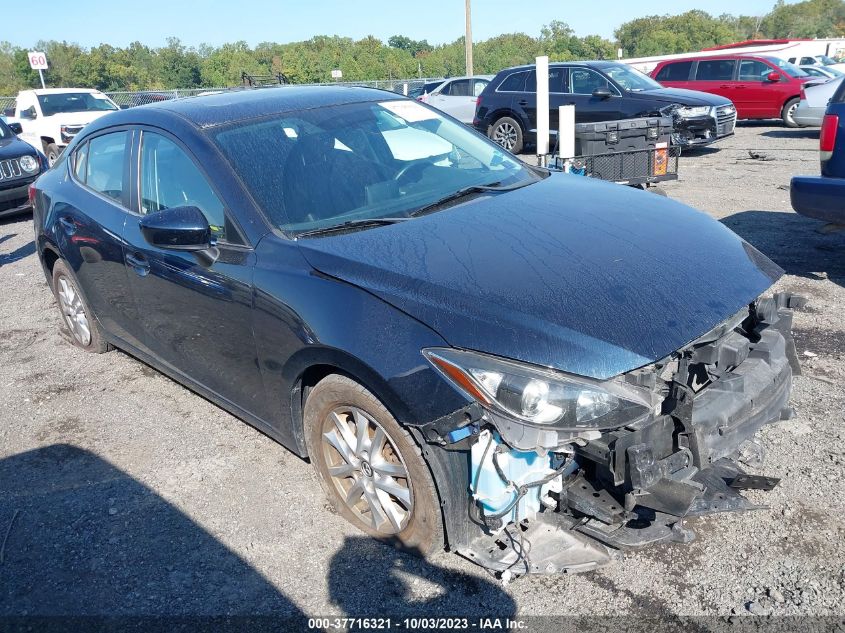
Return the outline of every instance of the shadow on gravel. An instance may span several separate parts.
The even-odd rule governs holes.
[[[17,236],[17,234],[16,233],[13,233],[9,234],[0,236],[0,244],[12,238]]]
[[[782,139],[819,139],[820,128],[816,127],[811,128],[786,128],[779,130],[772,130],[764,132],[760,135],[766,137]]]
[[[516,603],[498,584],[485,579],[441,567],[432,562],[398,550],[367,537],[347,537],[342,548],[332,557],[328,576],[330,600],[349,616],[366,615],[390,617],[450,616],[503,618],[516,616]],[[419,599],[411,596],[410,588],[420,583],[427,583],[418,589],[434,595],[428,598]]]
[[[34,241],[31,241],[25,245],[20,247],[9,253],[0,253],[0,267],[7,265],[34,254],[36,251]],[[1,243],[4,240],[0,240]]]
[[[828,279],[845,287],[845,232],[823,234],[818,231],[824,223],[789,212],[759,211],[743,211],[722,219],[723,223],[770,258],[789,274],[816,279],[820,278],[819,273],[826,273]]]
[[[210,630],[305,630],[305,616],[255,569],[172,505],[145,486],[92,453],[69,445],[57,444],[0,459],[0,543],[7,538],[0,552],[0,630],[175,630],[182,627]]]

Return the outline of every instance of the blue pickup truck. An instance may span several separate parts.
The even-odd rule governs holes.
[[[791,203],[794,210],[801,215],[827,222],[831,230],[845,227],[845,82],[842,82],[830,100],[824,117],[820,135],[821,176],[795,176],[791,182]]]

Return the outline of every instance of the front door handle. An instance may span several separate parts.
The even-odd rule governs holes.
[[[65,217],[59,217],[58,221],[65,233],[69,236],[74,235],[77,229],[76,224],[71,220]]]
[[[528,105],[528,101],[524,99],[518,102],[519,105],[524,106]]]
[[[149,273],[150,267],[149,261],[144,256],[139,253],[129,254],[124,257],[128,265],[140,276],[145,276]]]

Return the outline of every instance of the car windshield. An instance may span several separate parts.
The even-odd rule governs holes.
[[[820,55],[816,56],[816,58],[820,62],[825,65],[830,65],[838,63],[833,59],[825,55]]]
[[[289,233],[310,232],[351,222],[405,219],[445,198],[477,186],[514,187],[535,183],[544,172],[535,171],[496,145],[462,125],[442,117],[436,111],[416,101],[403,99],[349,104],[289,112],[254,121],[230,123],[210,134],[274,226]]]
[[[4,140],[10,138],[14,136],[13,132],[9,129],[5,122],[4,117],[0,116],[0,140]]]
[[[621,64],[603,67],[602,71],[618,84],[627,90],[632,91],[642,91],[658,89],[662,89],[663,86],[648,76],[629,66]]]
[[[46,116],[62,113],[93,111],[111,111],[119,108],[104,95],[93,94],[85,92],[73,93],[69,92],[37,95],[42,112]]]
[[[792,77],[809,77],[810,75],[795,65],[782,59],[773,57],[765,57],[763,58],[775,65]]]

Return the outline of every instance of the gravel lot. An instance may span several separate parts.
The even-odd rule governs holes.
[[[797,418],[768,427],[762,436],[769,455],[762,472],[784,479],[776,491],[749,495],[769,509],[692,521],[699,537],[692,544],[651,547],[592,574],[522,578],[505,586],[460,557],[445,552],[426,563],[372,542],[329,510],[309,465],[245,424],[122,352],[91,356],[72,347],[59,331],[59,315],[38,264],[29,216],[0,222],[0,534],[9,537],[0,551],[0,615],[323,614],[372,615],[383,613],[489,615],[644,615],[665,618],[684,615],[777,614],[845,615],[845,426],[845,233],[822,235],[817,224],[789,211],[789,176],[818,171],[817,132],[746,124],[730,139],[681,159],[681,180],[664,185],[667,193],[720,219],[786,269],[778,287],[808,295],[811,305],[795,317],[795,333],[805,375],[796,378],[793,399]],[[766,160],[750,158],[748,150],[757,150]]]

